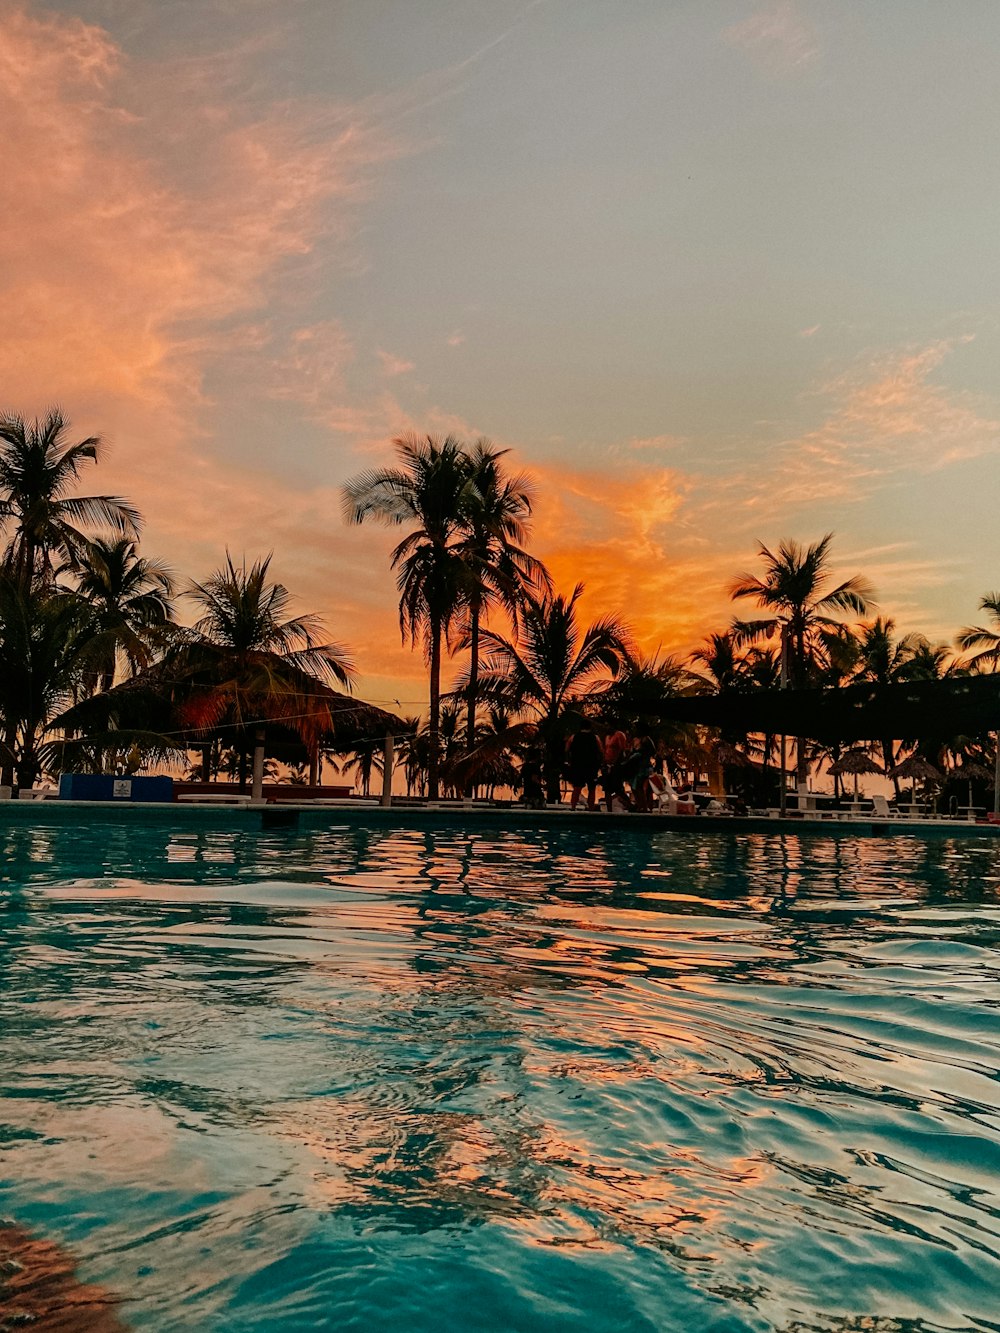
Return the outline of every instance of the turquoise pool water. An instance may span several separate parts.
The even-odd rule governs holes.
[[[115,1295],[120,1323],[135,1330],[235,1333],[330,1329],[587,1331],[861,1330],[888,1333],[1000,1329],[1000,1117],[996,1111],[1000,1054],[1000,842],[627,832],[583,820],[563,830],[425,831],[347,827],[299,832],[61,822],[0,832],[0,1216],[72,1253],[81,1279]]]

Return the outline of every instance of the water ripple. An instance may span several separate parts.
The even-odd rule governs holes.
[[[996,1329],[1000,1281],[1000,1057],[1000,848],[995,842],[837,837],[670,835],[577,827],[549,832],[332,828],[269,833],[97,823],[8,829],[0,846],[0,1212],[0,1289],[30,1299],[23,1255],[48,1244],[64,1297],[76,1289],[117,1328],[290,1331],[339,1328],[925,1333]]]

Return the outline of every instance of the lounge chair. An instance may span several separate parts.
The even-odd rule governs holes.
[[[670,781],[660,774],[655,773],[650,776],[650,791],[654,809],[673,815],[680,814],[696,814],[696,805],[690,798],[682,797],[676,790]]]
[[[877,819],[900,819],[905,817],[902,813],[889,807],[886,797],[883,795],[873,795],[871,798],[873,806],[873,817]]]

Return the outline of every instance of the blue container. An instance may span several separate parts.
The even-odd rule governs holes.
[[[69,773],[60,775],[59,799],[79,801],[164,802],[173,802],[173,779],[167,776],[133,777],[126,775],[83,774]]]

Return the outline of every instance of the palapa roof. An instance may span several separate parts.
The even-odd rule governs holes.
[[[176,674],[161,661],[105,692],[82,701],[59,719],[59,725],[91,732],[98,730],[107,737],[116,732],[155,733],[179,749],[192,748],[220,734],[235,739],[247,731],[262,726],[266,729],[268,744],[303,745],[303,729],[323,748],[351,745],[358,740],[408,732],[408,726],[399,716],[303,674],[302,713],[296,713],[295,691],[287,691],[280,707],[268,715],[260,696],[245,691],[241,708],[239,700],[211,710],[212,717],[201,724],[197,702],[221,688],[212,681]],[[308,718],[308,729],[295,724]]]

